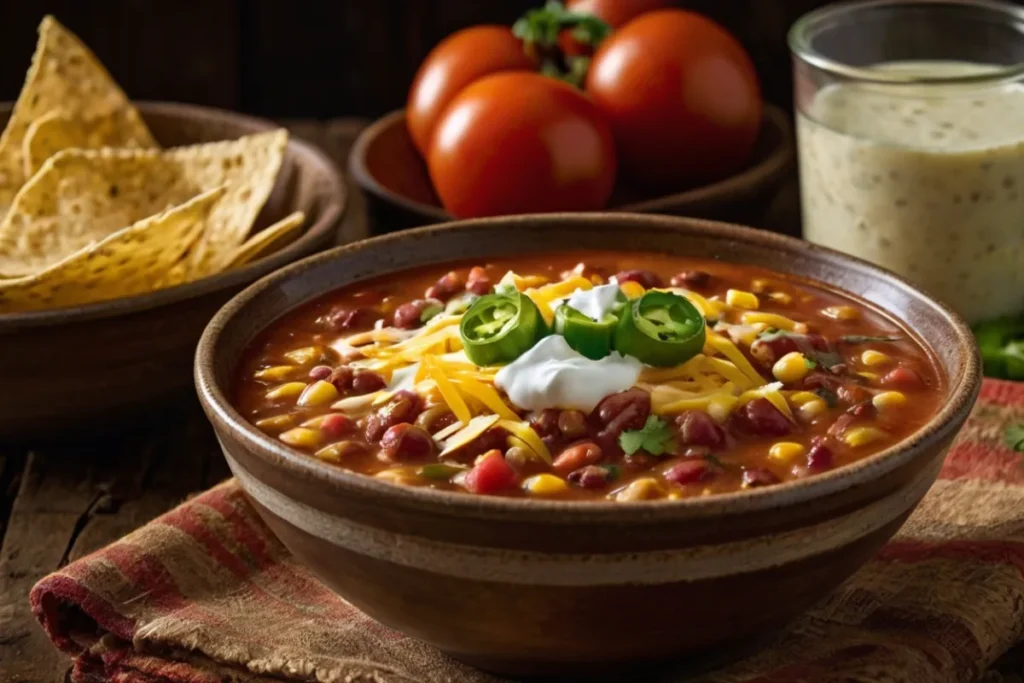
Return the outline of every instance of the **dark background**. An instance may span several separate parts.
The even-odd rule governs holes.
[[[15,100],[23,81],[35,45],[36,29],[43,15],[49,12],[80,36],[97,54],[132,99],[161,99],[213,105],[271,117],[332,118],[342,116],[376,116],[401,106],[416,67],[432,46],[454,30],[476,23],[510,23],[526,9],[542,4],[542,0],[91,0],[20,1],[0,0],[0,100]],[[677,3],[706,14],[726,25],[747,47],[759,71],[767,100],[789,107],[790,65],[785,35],[795,18],[823,2],[816,0],[691,0]]]

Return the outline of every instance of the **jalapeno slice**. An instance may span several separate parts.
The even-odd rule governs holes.
[[[460,333],[467,357],[477,366],[487,366],[511,362],[533,346],[546,331],[543,319],[535,303],[529,297],[517,291],[484,295],[474,301],[463,315],[460,324]]]
[[[695,307],[684,297],[665,291],[648,291],[640,297],[631,301],[627,309],[620,318],[613,335],[613,347],[622,354],[632,356],[649,365],[660,367],[670,367],[683,363],[702,351],[705,341],[705,319]]]
[[[564,303],[556,311],[554,326],[555,332],[564,336],[569,346],[582,355],[593,360],[599,360],[609,354],[612,348],[612,341],[615,328],[619,320],[613,315],[608,315],[600,321],[596,321]]]

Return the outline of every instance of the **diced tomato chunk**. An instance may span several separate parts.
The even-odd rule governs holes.
[[[350,417],[342,414],[332,414],[325,417],[320,424],[321,431],[329,438],[336,439],[348,434],[354,433],[358,428],[357,422]]]
[[[486,453],[465,477],[464,484],[468,491],[479,494],[492,494],[515,486],[517,479],[516,472],[506,460],[500,451],[495,449]]]

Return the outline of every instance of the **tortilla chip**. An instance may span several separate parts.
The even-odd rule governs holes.
[[[28,127],[22,146],[25,177],[30,179],[40,168],[45,161],[63,149],[74,148],[87,148],[89,140],[88,131],[61,111],[55,110],[36,120]]]
[[[26,278],[0,281],[0,312],[22,311],[65,307],[124,297],[151,291],[164,274],[178,261],[199,236],[212,211],[227,192],[225,187],[219,187],[208,191],[179,206],[136,223],[70,256],[46,270]]]
[[[233,253],[225,268],[228,269],[237,267],[258,259],[281,248],[301,233],[301,229],[305,219],[305,214],[299,210],[260,231],[251,237]]]
[[[37,46],[26,80],[7,125],[0,138],[0,219],[6,213],[16,193],[26,180],[23,144],[33,122],[55,111],[77,124],[79,131],[75,136],[76,145],[92,148],[107,146],[148,148],[158,146],[139,114],[93,53],[73,34],[48,15],[40,25]]]
[[[226,197],[215,207],[180,279],[193,279],[225,267],[232,253],[243,243],[274,184],[282,159],[288,133],[282,130],[244,137],[234,141],[196,145],[168,150],[112,149],[91,150],[67,149],[48,159],[38,173],[19,191],[6,218],[0,224],[0,277],[22,277],[43,270],[92,243],[136,222],[180,204],[202,192],[226,185]],[[198,270],[191,265],[202,248],[210,270]]]

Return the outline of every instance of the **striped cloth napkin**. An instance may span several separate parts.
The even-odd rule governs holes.
[[[306,681],[360,683],[495,683],[499,680],[451,660],[428,647],[379,625],[331,593],[300,566],[261,523],[234,481],[228,481],[184,504],[114,544],[41,580],[30,594],[33,610],[57,648],[74,658],[73,681],[109,680],[118,683],[221,683],[227,681]],[[1024,456],[1006,444],[1007,428],[1024,419],[1024,384],[986,381],[979,404],[947,460],[941,478],[897,537],[852,579],[759,652],[695,679],[676,669],[653,679],[660,682],[757,683],[960,683],[1005,680],[988,670],[1000,655],[1024,639]]]

